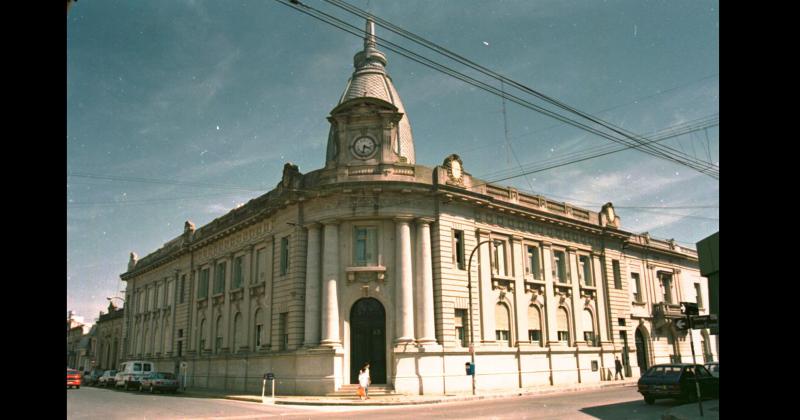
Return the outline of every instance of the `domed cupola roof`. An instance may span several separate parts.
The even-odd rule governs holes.
[[[368,97],[380,99],[394,105],[403,116],[398,124],[399,139],[399,155],[405,157],[407,163],[415,164],[415,156],[412,130],[402,102],[385,68],[387,61],[385,54],[377,49],[375,38],[374,22],[367,19],[363,50],[354,55],[354,71],[346,86],[337,106],[354,99]],[[333,143],[334,139],[332,128],[329,136],[327,154],[328,160],[333,159],[334,149]]]

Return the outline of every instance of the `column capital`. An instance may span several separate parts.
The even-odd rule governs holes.
[[[577,248],[571,246],[567,246],[566,248],[567,252],[575,254],[578,250]]]
[[[325,219],[318,221],[323,225],[337,225],[341,223],[341,222],[339,219],[335,218],[328,218],[330,219]]]
[[[392,218],[393,221],[397,223],[403,224],[407,224],[413,221],[415,217],[411,216],[397,216]]]
[[[478,228],[477,231],[480,237],[481,236],[486,236],[490,235],[491,231],[492,230],[482,228]]]
[[[544,241],[543,242],[542,240],[541,245],[543,248],[545,247],[550,248],[553,246],[552,242]]]
[[[512,236],[511,234],[511,241],[514,242],[521,242],[525,239],[521,236],[517,235],[513,234]]]
[[[431,224],[435,222],[435,218],[427,217],[419,217],[415,219],[416,223],[421,224]]]
[[[322,224],[318,222],[312,222],[304,224],[303,223],[302,227],[308,230],[320,229],[322,226]]]

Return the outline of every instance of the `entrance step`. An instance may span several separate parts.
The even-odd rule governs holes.
[[[394,390],[393,386],[382,384],[374,384],[369,386],[368,390],[370,396],[380,396],[397,395]],[[326,394],[326,396],[335,397],[353,397],[357,395],[358,384],[345,384],[340,389],[335,392]]]

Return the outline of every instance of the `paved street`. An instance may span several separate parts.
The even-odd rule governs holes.
[[[449,419],[659,419],[663,412],[681,403],[671,400],[659,400],[652,406],[646,405],[634,387],[606,388],[602,390],[484,400],[463,401],[438,404],[381,407],[369,406],[360,407],[346,406],[310,406],[264,405],[256,403],[218,399],[185,397],[180,395],[154,395],[87,387],[76,390],[67,390],[67,413],[69,419],[165,419],[189,418],[196,419],[253,419],[278,417],[290,419],[321,418],[334,419],[368,415],[370,419],[420,418]]]

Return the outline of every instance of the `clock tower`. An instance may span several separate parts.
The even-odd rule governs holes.
[[[378,50],[375,38],[374,22],[367,20],[363,50],[354,55],[354,71],[337,105],[330,113],[328,119],[331,124],[328,140],[325,169],[362,167],[361,173],[366,173],[368,166],[375,166],[375,173],[383,172],[382,166],[402,166],[415,164],[414,144],[411,128],[401,100],[386,69],[387,59],[383,52]]]

